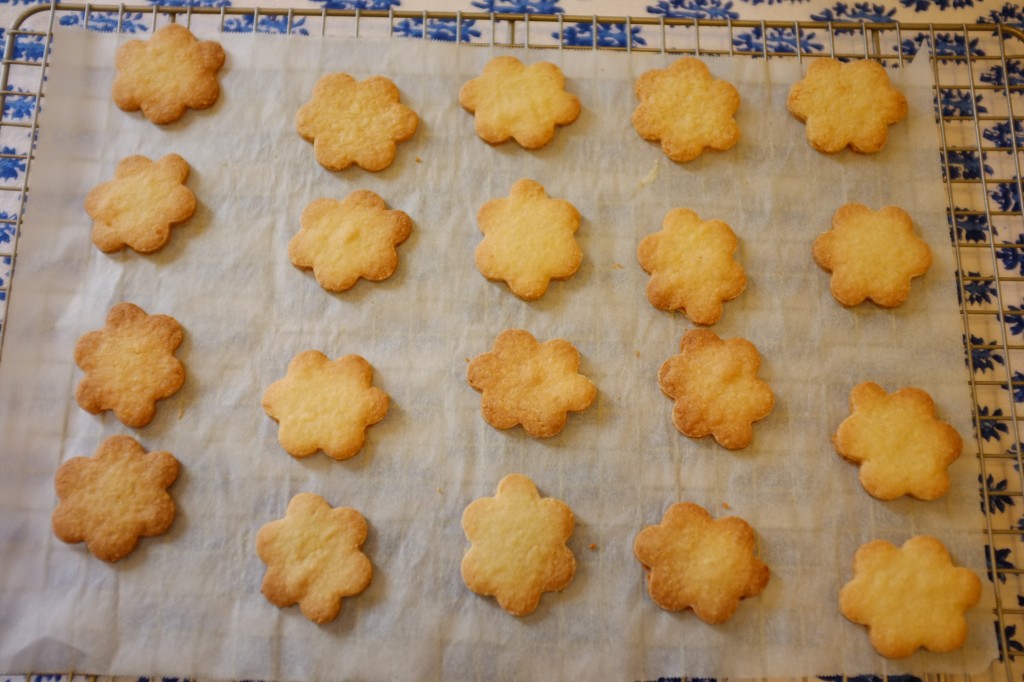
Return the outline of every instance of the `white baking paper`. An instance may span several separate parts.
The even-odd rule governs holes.
[[[843,620],[836,603],[858,545],[878,537],[899,543],[920,532],[941,537],[958,561],[985,576],[971,413],[927,62],[892,74],[910,98],[910,118],[892,129],[887,149],[875,156],[817,154],[805,142],[803,126],[786,113],[784,98],[804,68],[794,60],[707,59],[708,66],[740,88],[742,141],[733,149],[678,166],[632,131],[633,79],[672,60],[662,55],[567,51],[517,52],[523,59],[556,61],[583,104],[582,116],[539,152],[482,143],[457,101],[458,88],[500,49],[414,42],[221,35],[228,57],[218,105],[163,128],[116,109],[108,97],[117,37],[58,29],[0,368],[0,670],[284,679],[646,679],[661,676],[757,676],[982,670],[996,656],[990,592],[970,615],[970,637],[962,651],[887,662],[872,651],[863,628]],[[764,358],[761,375],[775,390],[776,406],[746,450],[734,452],[678,434],[656,375],[690,325],[681,314],[657,311],[646,300],[635,248],[673,206],[727,221],[738,235],[749,284],[713,331],[754,341]],[[575,511],[577,575],[563,593],[546,594],[535,614],[517,619],[463,586],[458,567],[467,545],[460,526],[461,511],[510,472],[522,472]],[[131,433],[149,449],[169,449],[184,466],[172,490],[180,514],[170,531],[111,566],[52,536],[53,473],[63,460],[92,453],[103,437]],[[724,625],[706,625],[689,612],[666,613],[651,602],[631,546],[635,535],[677,501],[699,502],[717,516],[736,514],[753,525],[772,580]],[[848,390],[866,380],[925,388],[966,439],[966,454],[952,467],[953,489],[943,500],[878,502],[859,488],[856,469],[836,456],[829,437],[847,413]],[[363,512],[371,528],[365,550],[376,568],[372,584],[329,625],[315,626],[295,608],[278,609],[259,594],[264,566],[253,551],[254,534],[302,490]],[[83,412],[74,402],[73,344],[123,299],[179,319],[188,334],[179,355],[188,368],[187,383],[142,430]],[[259,398],[297,352],[364,355],[393,403],[359,455],[341,463],[320,455],[299,461],[284,453]],[[510,326],[574,342],[600,395],[557,436],[543,441],[488,426],[479,414],[479,394],[465,383],[465,364]],[[580,209],[583,267],[536,302],[525,303],[475,271],[476,210],[526,176]],[[849,201],[905,207],[934,251],[934,265],[900,309],[842,308],[828,293],[828,277],[811,260],[810,246],[838,206]],[[305,205],[319,197],[341,198],[359,187],[373,190],[416,222],[393,278],[332,296],[288,262],[285,249]],[[422,122],[387,171],[327,173],[292,127],[294,115],[321,74],[344,70],[358,77],[388,74]],[[130,153],[156,158],[175,151],[189,160],[199,211],[157,255],[103,255],[92,246],[82,197]]]

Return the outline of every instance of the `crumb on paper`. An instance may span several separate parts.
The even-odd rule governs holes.
[[[621,270],[625,267],[620,263],[616,262],[612,264],[611,268],[614,270]]]
[[[596,551],[598,547],[595,543],[591,543],[588,547],[588,549],[592,551]]]
[[[440,487],[437,487],[436,490],[439,495],[443,495],[444,494],[444,490]]]
[[[464,358],[464,360],[468,365],[471,361],[471,360],[468,356]]]
[[[723,509],[727,510],[731,510],[732,508],[729,504],[728,502],[723,502],[722,505]]]
[[[416,157],[415,158],[415,162],[418,163],[422,163],[422,159],[418,156]]]
[[[639,350],[636,350],[635,352],[635,356],[638,360],[641,356],[641,354]]]
[[[660,160],[655,160],[651,171],[643,178],[639,181],[638,185],[641,187],[652,183],[658,178],[660,167]]]

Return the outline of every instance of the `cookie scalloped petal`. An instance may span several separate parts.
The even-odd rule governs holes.
[[[527,330],[509,329],[498,335],[490,351],[476,356],[467,367],[467,380],[470,386],[481,392],[481,412],[486,422],[498,429],[508,429],[520,423],[531,437],[544,438],[556,435],[564,428],[569,412],[583,411],[591,405],[597,394],[596,386],[579,372],[580,355],[572,344],[562,339],[555,339],[539,343]]]
[[[665,69],[647,71],[637,79],[634,90],[639,103],[632,115],[633,126],[643,139],[660,143],[663,151],[672,161],[683,163],[694,160],[706,150],[723,151],[730,149],[738,142],[740,135],[739,127],[734,117],[740,105],[739,93],[730,83],[714,78],[705,64],[694,57],[682,57]]]
[[[98,558],[108,562],[118,561],[134,551],[140,538],[161,535],[169,529],[175,518],[175,503],[166,490],[178,478],[179,462],[167,451],[146,452],[136,440],[128,436],[110,436],[101,443],[92,457],[76,457],[58,467],[54,482],[59,501],[52,515],[53,533],[66,543],[85,542],[89,551]]]
[[[462,519],[462,527],[471,545],[461,562],[461,574],[468,588],[478,594],[495,597],[502,608],[512,615],[525,616],[536,610],[543,592],[561,591],[569,585],[575,573],[576,563],[574,555],[566,545],[574,530],[574,514],[562,500],[541,497],[534,483],[527,477],[512,473],[500,480],[495,497],[479,498],[465,508]]]
[[[212,41],[200,41],[182,24],[169,24],[156,31],[148,41],[132,40],[118,48],[115,60],[116,73],[112,88],[112,96],[118,108],[129,112],[141,110],[146,118],[157,124],[166,124],[176,121],[189,109],[202,110],[210,107],[219,99],[220,88],[217,76],[225,61],[225,53],[220,44]]]
[[[400,102],[400,92],[391,80],[381,76],[374,76],[360,82],[345,73],[332,73],[321,77],[314,87],[311,99],[300,107],[296,115],[295,128],[303,138],[313,142],[315,158],[324,168],[334,171],[343,170],[354,164],[372,172],[383,170],[393,162],[398,144],[411,138],[418,127],[419,118],[414,111]]]
[[[930,536],[915,536],[898,548],[884,539],[863,544],[855,553],[853,578],[840,589],[839,602],[841,613],[852,622],[867,626],[871,644],[879,654],[892,659],[907,658],[920,648],[939,653],[954,651],[964,644],[968,631],[965,613],[980,600],[981,582],[975,572],[955,565],[948,551],[940,541]]]
[[[267,415],[278,423],[278,440],[282,447],[295,458],[303,458],[322,451],[333,459],[342,460],[356,455],[364,447],[367,428],[381,421],[387,413],[390,398],[382,389],[372,386],[373,367],[359,355],[347,355],[332,361],[319,351],[309,350],[298,354],[289,363],[286,376],[270,385],[263,394],[262,405]]]
[[[474,126],[479,137],[490,144],[500,144],[512,139],[526,149],[537,149],[546,145],[553,139],[557,127],[570,124],[578,118],[581,108],[577,97],[565,91],[565,77],[557,66],[548,62],[538,62],[527,66],[513,56],[500,56],[489,61],[481,75],[465,83],[460,90],[459,99],[461,106],[474,115]]]

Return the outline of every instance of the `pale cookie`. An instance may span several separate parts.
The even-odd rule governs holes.
[[[691,57],[681,57],[665,69],[650,70],[640,76],[636,82],[634,91],[639,103],[632,115],[632,122],[639,135],[646,140],[660,143],[663,151],[671,160],[682,163],[693,160],[706,150],[724,151],[733,147],[739,140],[739,128],[734,117],[740,103],[739,93],[734,86],[723,80],[715,79],[702,61]]]
[[[753,530],[747,522],[737,517],[714,520],[704,508],[692,503],[677,503],[669,507],[660,524],[643,528],[634,541],[634,554],[647,571],[647,587],[652,600],[661,608],[671,611],[679,611],[689,608],[702,620],[711,624],[722,623],[730,618],[742,599],[760,594],[769,580],[769,569],[755,555],[756,538]]]
[[[578,118],[581,108],[577,97],[565,91],[565,78],[558,66],[548,62],[538,62],[527,66],[513,56],[499,56],[489,61],[481,75],[465,83],[459,92],[459,103],[469,112],[475,114],[475,128],[479,137],[490,144],[500,144],[511,138],[526,149],[537,149],[547,144],[553,139],[556,127],[570,124]]]
[[[877,384],[868,381],[857,386],[851,391],[849,399],[851,414],[840,425],[832,440],[839,455],[860,467],[859,480],[867,492],[878,499],[889,500],[905,495],[924,500],[936,499],[946,494],[950,485],[948,468],[962,453],[962,438],[951,425],[937,419],[935,403],[925,391],[915,388],[903,388],[890,394]]]
[[[325,198],[314,201],[305,208],[300,219],[301,230],[288,242],[288,257],[296,267],[313,270],[317,281],[326,291],[339,292],[351,288],[360,277],[372,281],[381,281],[391,276],[397,268],[398,258],[396,247],[407,239],[411,231],[412,222],[408,215],[398,210],[389,210],[381,197],[370,190],[360,190],[350,194],[342,201]]]
[[[174,318],[164,315],[148,315],[135,304],[124,302],[116,305],[108,312],[104,329],[87,333],[78,339],[74,351],[74,358],[77,365],[85,374],[76,388],[76,400],[81,408],[95,415],[111,409],[123,424],[130,427],[142,427],[149,423],[155,415],[157,401],[175,394],[183,385],[185,378],[185,366],[173,355],[184,339],[182,327]]]
[[[534,483],[521,474],[509,474],[499,482],[495,497],[479,498],[466,507],[462,519],[462,527],[471,545],[461,562],[461,574],[468,588],[477,594],[495,597],[502,608],[512,615],[525,617],[537,608],[543,592],[560,591],[567,587],[574,576],[576,563],[573,553],[566,545],[574,530],[574,514],[562,500],[541,497]]]
[[[720,220],[704,221],[690,209],[677,208],[671,210],[664,218],[661,231],[647,236],[639,244],[637,254],[641,267],[652,275],[645,289],[651,305],[662,310],[683,312],[694,324],[709,325],[716,323],[722,315],[723,303],[739,296],[746,286],[745,270],[733,258],[739,242],[729,225]]]
[[[55,487],[59,502],[52,515],[52,528],[57,538],[67,543],[85,542],[88,549],[94,556],[108,562],[118,561],[134,551],[140,538],[158,536],[167,531],[173,523],[176,512],[174,501],[166,490],[178,477],[180,463],[167,451],[148,452],[133,438],[123,435],[109,437],[99,445],[93,457],[76,457],[62,464],[55,474]]]
[[[359,355],[348,355],[332,361],[319,351],[309,350],[296,355],[289,364],[286,376],[270,385],[263,395],[262,405],[267,415],[279,423],[278,438],[281,445],[288,453],[297,458],[307,457],[321,450],[333,459],[342,460],[354,456],[364,445],[366,428],[381,421],[387,413],[389,402],[388,394],[372,385],[373,367]]]
[[[788,110],[799,120],[805,122],[806,136],[813,148],[823,153],[835,153],[849,146],[853,151],[861,153],[875,153],[883,149],[888,137],[888,126],[903,120],[907,116],[908,108],[906,97],[892,85],[884,67],[876,62],[865,60],[844,63],[833,59],[823,58],[813,60],[803,80],[792,85],[787,102]]]
[[[536,300],[546,292],[551,280],[563,280],[572,276],[578,269],[582,261],[582,252],[574,236],[580,225],[580,215],[573,205],[564,200],[549,198],[540,184],[530,179],[521,179],[514,184],[508,197],[488,201],[480,209],[477,216],[479,228],[484,235],[475,252],[476,267],[486,279],[505,281],[514,294],[524,300]]]
[[[198,41],[187,28],[179,24],[169,24],[156,31],[149,41],[131,40],[118,48],[115,59],[116,73],[112,88],[113,101],[121,109],[128,112],[142,110],[144,117],[157,124],[166,124],[177,120],[189,109],[199,110],[209,108],[217,101],[220,91],[217,75],[225,60],[225,53],[220,44],[212,41]]]
[[[839,208],[833,216],[831,229],[818,237],[814,242],[812,252],[815,261],[825,270],[831,272],[830,289],[835,299],[846,306],[856,306],[868,298],[881,307],[895,307],[905,302],[910,292],[911,279],[926,274],[932,262],[932,253],[926,242],[915,234],[912,220],[906,212],[896,206],[888,206],[876,211],[857,203],[850,203]]]
[[[680,432],[692,438],[700,438],[711,434],[719,444],[728,449],[742,449],[751,443],[753,434],[752,423],[767,417],[774,405],[774,395],[768,384],[756,377],[760,364],[760,355],[753,344],[742,338],[722,339],[709,330],[691,330],[682,337],[679,354],[664,362],[659,371],[659,383],[663,392],[674,401],[673,423]]]
[[[915,536],[898,548],[886,541],[876,540],[861,546],[856,553],[853,566],[854,576],[840,591],[839,601],[841,613],[852,622],[868,626],[869,641],[880,655],[894,659],[909,657],[920,647],[936,653],[950,652],[963,646],[969,631],[964,613],[980,601],[981,582],[973,571],[954,565],[948,551],[940,541],[930,536]]]
[[[597,389],[591,381],[578,372],[580,357],[575,347],[564,339],[553,339],[540,344],[528,331],[511,329],[503,332],[496,338],[491,351],[476,356],[470,363],[467,370],[468,384],[482,393],[481,411],[485,421],[496,428],[505,429],[521,424],[527,433],[536,438],[555,436],[564,427],[569,411],[583,411],[595,400]]]
[[[397,144],[411,138],[418,127],[418,116],[412,109],[400,103],[400,92],[392,81],[382,76],[375,76],[359,82],[346,73],[333,73],[321,77],[314,87],[311,100],[302,105],[297,114],[295,122],[297,131],[304,139],[313,142],[315,157],[324,168],[334,171],[343,170],[354,163],[368,171],[379,171],[389,166],[396,155]]]
[[[150,253],[162,248],[170,238],[171,228],[190,219],[196,210],[196,196],[184,185],[190,173],[189,164],[178,154],[169,154],[154,162],[146,157],[137,155],[128,157],[119,162],[114,174],[114,179],[94,187],[87,195],[84,202],[85,211],[93,221],[92,240],[96,247],[107,253],[120,251],[127,247],[141,253]]]
[[[355,509],[341,507],[333,508],[320,496],[312,493],[299,493],[290,500],[284,518],[270,522],[261,527],[256,536],[256,552],[267,567],[262,583],[262,592],[269,602],[279,607],[287,607],[297,603],[304,616],[318,624],[328,623],[336,618],[342,607],[342,599],[361,593],[370,585],[373,573],[372,563],[360,549],[366,540],[368,528],[365,518]]]

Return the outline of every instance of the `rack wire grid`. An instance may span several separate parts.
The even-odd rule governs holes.
[[[1024,556],[1024,456],[1021,451],[1024,411],[1024,198],[1024,31],[997,24],[949,24],[743,21],[633,17],[428,12],[70,4],[52,2],[27,9],[6,32],[0,84],[0,356],[6,334],[5,316],[25,206],[29,195],[34,142],[39,129],[39,111],[44,102],[49,52],[57,24],[110,32],[147,33],[170,21],[232,33],[346,36],[370,35],[452,41],[526,49],[644,51],[709,57],[719,55],[810,60],[821,57],[874,60],[891,67],[901,66],[919,53],[929,56],[935,94],[936,158],[944,173],[951,246],[955,251],[969,380],[976,407],[973,415],[982,517],[979,521],[995,596],[993,619],[1000,655],[987,672],[975,676],[929,675],[924,679],[942,682],[957,680],[1017,681],[1024,679]],[[5,679],[95,680],[104,678],[67,671],[16,672]],[[885,676],[846,677],[842,674],[819,679],[865,682],[890,679]]]

